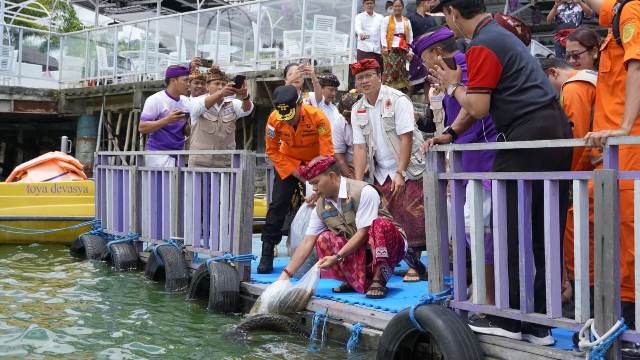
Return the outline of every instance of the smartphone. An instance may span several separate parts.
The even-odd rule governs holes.
[[[232,86],[237,89],[238,89],[242,88],[246,78],[246,76],[242,75],[236,75],[233,81],[234,85]]]
[[[211,68],[213,64],[213,60],[207,59],[201,59],[201,60],[202,67]]]
[[[446,57],[448,58],[443,58],[443,60],[448,67],[452,70],[457,70],[457,63],[456,63],[454,58],[452,57]]]
[[[311,58],[305,58],[301,59],[301,65],[304,65],[311,66]]]
[[[190,118],[190,112],[188,112],[182,111],[182,115],[183,114],[185,118]]]

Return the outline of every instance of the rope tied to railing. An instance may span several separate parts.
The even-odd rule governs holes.
[[[246,254],[234,256],[230,253],[226,252],[222,255],[218,256],[207,259],[205,263],[208,271],[210,272],[210,264],[213,262],[229,262],[227,263],[236,262],[250,262],[257,259],[256,255],[250,254]]]
[[[151,250],[155,257],[159,265],[159,266],[164,267],[164,263],[158,253],[158,248],[162,246],[172,246],[176,247],[177,250],[180,251],[182,250],[181,246],[176,242],[173,240],[169,240],[165,242],[165,243],[153,245]]]
[[[110,253],[112,252],[112,246],[116,244],[123,243],[128,243],[137,240],[140,236],[140,234],[134,233],[129,233],[128,235],[124,236],[113,236],[113,239],[109,241],[106,245],[107,248]]]
[[[346,349],[348,353],[353,353],[356,349],[359,341],[359,337],[360,333],[364,327],[361,323],[357,323],[352,326],[351,331],[351,335],[346,345]]]
[[[101,232],[101,228],[99,224],[100,220],[94,219],[88,221],[60,228],[50,229],[37,229],[29,228],[15,227],[7,225],[0,225],[0,232],[3,232],[18,235],[38,235],[70,230],[81,228],[90,225],[92,226],[92,229],[96,227],[96,223]],[[92,230],[84,234],[90,233],[94,230]]]
[[[452,287],[445,290],[434,294],[426,294],[422,296],[418,303],[410,307],[409,318],[412,323],[416,329],[422,333],[426,333],[426,330],[422,326],[417,320],[415,316],[415,312],[418,307],[425,305],[436,303],[441,303],[447,301],[451,297],[452,291]]]
[[[624,318],[620,318],[603,336],[599,336],[595,328],[595,323],[594,318],[587,320],[579,332],[579,341],[578,346],[581,351],[587,351],[588,353],[586,358],[592,360],[603,360],[607,352],[613,343],[617,340],[619,336],[625,332],[628,328],[624,321]]]

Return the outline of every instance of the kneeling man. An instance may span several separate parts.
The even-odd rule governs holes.
[[[368,298],[384,298],[387,292],[386,283],[393,273],[394,267],[403,259],[406,249],[406,235],[399,225],[395,222],[383,203],[380,193],[372,186],[364,182],[350,179],[340,176],[339,169],[333,156],[310,162],[309,166],[301,166],[298,171],[301,176],[312,184],[318,198],[315,209],[311,216],[306,234],[279,279],[287,279],[301,266],[315,245],[318,254],[322,277],[333,278],[344,282],[332,291],[343,292],[355,291],[366,294]]]

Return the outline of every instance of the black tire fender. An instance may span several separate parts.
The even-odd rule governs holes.
[[[139,262],[138,255],[135,248],[133,244],[129,242],[124,242],[122,243],[117,243],[110,245],[110,249],[111,257],[112,264],[116,271],[130,271],[137,270],[139,266]]]
[[[245,318],[238,325],[233,328],[233,332],[243,332],[245,333],[250,331],[263,330],[284,332],[307,337],[309,333],[299,324],[293,319],[285,315],[269,314],[256,314]]]
[[[239,304],[240,280],[237,270],[231,265],[225,262],[212,262],[209,266],[210,281],[209,294],[208,309],[213,312],[218,313],[232,313],[237,311]]]
[[[415,311],[415,318],[424,329],[426,334],[421,333],[410,320],[410,309],[406,309],[395,315],[387,325],[379,341],[377,356],[377,360],[394,360],[415,359],[418,355],[415,350],[418,343],[426,342],[435,343],[440,353],[445,360],[456,360],[460,359],[471,360],[479,360],[484,358],[478,340],[469,327],[451,310],[439,304],[430,304],[417,307]]]
[[[82,259],[86,259],[99,260],[106,249],[106,240],[102,237],[98,235],[84,234],[79,236],[70,246],[70,255]]]
[[[165,286],[165,291],[174,292],[184,290],[189,286],[189,271],[182,251],[175,246],[166,244],[168,245],[157,245],[156,250],[151,252],[145,269],[145,276],[154,281],[162,281],[164,278]]]
[[[207,268],[206,264],[202,263],[196,270],[192,275],[191,281],[187,293],[187,299],[192,300],[209,299],[210,285],[210,274]]]

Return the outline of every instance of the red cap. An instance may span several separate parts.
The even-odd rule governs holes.
[[[331,166],[335,164],[335,158],[332,156],[330,156],[316,161],[311,163],[311,164],[306,166],[302,165],[298,167],[298,172],[302,178],[308,181],[323,173],[328,170]]]
[[[372,69],[379,69],[380,65],[377,60],[373,59],[363,59],[355,63],[350,65],[351,71],[354,76],[361,72]]]

